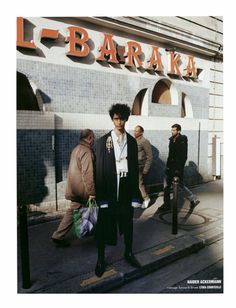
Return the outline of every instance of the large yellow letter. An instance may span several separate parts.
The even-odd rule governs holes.
[[[194,58],[193,56],[189,56],[188,58],[188,62],[186,70],[186,75],[184,76],[189,77],[197,78],[197,73],[196,71]]]
[[[74,26],[68,27],[68,28],[70,32],[70,36],[66,39],[66,42],[69,42],[69,52],[66,54],[68,55],[80,57],[85,57],[89,54],[90,50],[88,45],[85,42],[89,40],[88,34],[86,30],[80,27],[72,27]],[[76,45],[82,46],[80,50],[76,49]],[[80,38],[76,37],[76,33],[77,35],[78,33],[82,36]]]
[[[155,70],[160,71],[164,70],[163,69],[162,63],[159,55],[158,48],[159,47],[156,47],[152,46],[152,54],[150,60],[147,62],[150,62],[148,68],[149,70],[153,70],[154,68],[154,66],[156,66]]]
[[[179,69],[178,62],[180,59],[180,54],[175,54],[175,53],[171,51],[169,55],[170,57],[170,67],[169,74],[173,74],[176,75],[181,76],[181,73]]]
[[[105,55],[109,55],[109,59],[108,62],[117,63],[119,63],[116,57],[116,49],[113,42],[112,37],[114,37],[110,34],[106,34],[105,32],[103,43],[99,50],[100,52],[100,56],[96,59],[99,61],[107,61],[107,58],[106,60]]]
[[[129,41],[127,44],[128,48],[127,53],[127,59],[128,59],[126,63],[125,62],[125,66],[128,66],[133,67],[135,61],[135,65],[138,67],[142,66],[142,62],[139,58],[139,54],[140,56],[142,53],[141,45],[138,43],[134,41]]]
[[[24,40],[24,19],[21,17],[17,17],[17,45],[18,47],[22,47],[31,49],[35,49],[37,48],[33,41],[29,42]]]

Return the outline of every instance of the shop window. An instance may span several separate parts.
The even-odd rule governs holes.
[[[27,77],[23,74],[19,72],[17,72],[17,110],[30,110],[39,111],[40,109],[37,97]]]
[[[181,113],[181,117],[188,118],[193,118],[193,114],[192,105],[190,100],[188,96],[184,93],[182,93],[182,104]]]
[[[132,109],[132,115],[147,115],[147,103],[148,105],[147,96],[147,89],[141,89],[143,90],[139,91],[134,100],[133,106]]]
[[[178,105],[178,93],[176,88],[173,84],[169,79],[162,79],[158,81],[154,87],[152,94],[152,103],[164,104],[169,105]]]

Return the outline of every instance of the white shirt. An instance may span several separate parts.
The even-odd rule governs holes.
[[[113,129],[113,131],[111,133],[112,140],[113,142],[115,159],[116,161],[116,173],[119,174],[122,172],[128,172],[127,152],[127,136],[126,131],[123,135],[122,133],[122,140],[119,141],[119,139]]]
[[[115,132],[116,131],[112,130],[111,135],[114,148],[114,152],[116,164],[117,184],[117,201],[119,198],[119,187],[120,177],[120,173],[124,172],[128,172],[127,153],[127,137],[126,132],[125,132],[118,137]]]

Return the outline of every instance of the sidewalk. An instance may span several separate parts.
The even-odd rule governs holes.
[[[105,273],[101,278],[95,277],[94,270],[97,259],[97,253],[94,239],[91,237],[80,240],[76,239],[72,230],[67,237],[72,244],[68,248],[57,248],[51,241],[51,235],[58,225],[60,220],[49,221],[45,223],[29,226],[29,239],[31,282],[31,289],[22,289],[20,261],[18,263],[18,293],[101,293],[106,292],[131,280],[144,275],[199,250],[216,241],[223,238],[223,182],[220,180],[200,185],[192,189],[201,202],[192,212],[189,208],[189,202],[180,197],[178,218],[179,226],[177,235],[171,235],[171,212],[159,213],[157,208],[163,204],[163,195],[152,200],[153,204],[145,210],[135,208],[134,223],[134,232],[133,251],[143,267],[137,270],[124,261],[123,256],[124,249],[123,238],[119,238],[118,245],[106,248],[106,258],[108,265]]]

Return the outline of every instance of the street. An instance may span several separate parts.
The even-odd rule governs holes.
[[[203,184],[193,188],[194,193],[196,193],[201,201],[199,205],[192,211],[187,200],[179,203],[179,210],[178,217],[179,227],[178,234],[173,235],[171,231],[171,212],[159,213],[158,208],[163,202],[163,196],[159,196],[146,210],[136,209],[134,217],[134,236],[133,251],[143,267],[138,270],[130,266],[123,258],[124,245],[122,237],[118,237],[117,247],[108,246],[106,250],[106,256],[108,264],[106,273],[102,278],[95,277],[94,270],[97,258],[96,244],[93,237],[77,239],[73,233],[73,229],[68,233],[67,238],[70,242],[70,247],[58,248],[51,242],[51,235],[58,225],[60,220],[54,220],[42,223],[35,224],[28,227],[29,237],[29,247],[31,286],[27,289],[22,288],[21,277],[21,263],[19,258],[18,267],[18,293],[140,293],[201,293],[205,292],[223,293],[223,280],[219,285],[216,281],[208,282],[214,278],[222,281],[223,238],[222,181]],[[200,280],[194,283],[193,280]]]
[[[223,258],[222,249],[223,241],[220,240],[201,250],[196,253],[181,259],[154,272],[148,275],[124,285],[121,287],[111,291],[108,293],[223,293]],[[221,281],[221,283],[212,283],[211,279],[216,281],[215,282]]]

